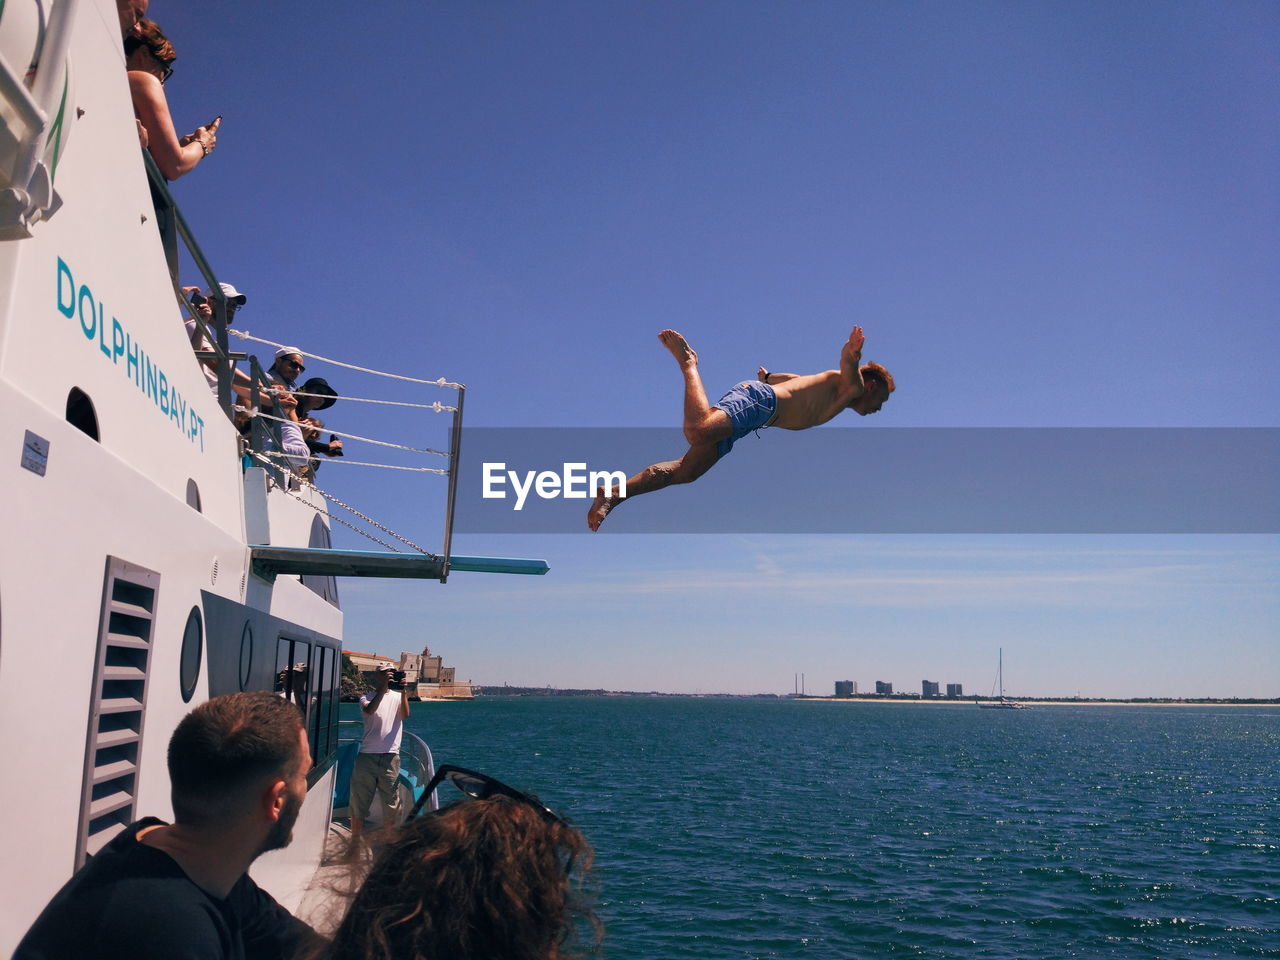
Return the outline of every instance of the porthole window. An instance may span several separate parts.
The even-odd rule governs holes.
[[[180,658],[180,685],[182,700],[189,703],[194,694],[201,667],[203,647],[203,627],[201,614],[198,607],[193,607],[188,617],[183,636]]]
[[[253,657],[253,631],[250,623],[246,621],[242,633],[239,662],[239,687],[241,691],[249,689]]]
[[[189,478],[186,487],[186,504],[198,512],[202,512],[202,506],[199,488],[194,479]]]
[[[74,426],[96,441],[100,440],[99,426],[94,405],[88,395],[78,388],[72,388],[68,395],[66,405],[66,420]]]

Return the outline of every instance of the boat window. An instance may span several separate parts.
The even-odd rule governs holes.
[[[323,647],[317,647],[312,662],[312,672],[311,687],[314,694],[316,707],[311,718],[309,735],[314,762],[319,765],[328,757],[331,747],[330,742],[331,730],[330,715],[332,711],[333,693],[331,670],[333,651]]]
[[[276,668],[275,692],[296,705],[306,721],[308,715],[311,643],[280,636],[278,640]]]
[[[198,607],[193,607],[188,617],[183,637],[180,658],[180,688],[183,701],[189,703],[194,694],[202,662],[203,632],[202,616]]]
[[[189,478],[186,487],[186,504],[198,512],[202,512],[202,507],[199,489],[194,479]]]
[[[337,748],[336,728],[337,688],[336,675],[338,654],[334,649],[281,636],[277,643],[275,692],[294,703],[301,713],[313,759],[313,770],[327,766]]]
[[[74,426],[96,441],[100,440],[99,426],[94,406],[88,395],[78,388],[73,387],[68,394],[66,405],[66,420]]]

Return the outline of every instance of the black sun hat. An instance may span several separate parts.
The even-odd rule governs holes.
[[[325,397],[315,404],[313,409],[322,410],[329,408],[335,403],[339,396],[335,390],[322,378],[316,377],[309,379],[302,384],[297,393],[302,394],[313,394]],[[308,399],[315,400],[314,396]]]

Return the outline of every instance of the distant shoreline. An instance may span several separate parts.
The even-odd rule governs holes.
[[[692,699],[755,699],[815,702],[890,704],[916,704],[962,706],[996,702],[996,698],[925,698],[897,695],[883,696],[866,694],[849,697],[764,693],[742,694],[718,693],[677,693],[653,691],[613,691],[600,688],[561,688],[473,684],[477,697],[495,698],[508,697],[618,697]],[[1115,700],[1092,698],[1035,699],[1009,698],[1029,706],[1208,706],[1271,707],[1280,706],[1280,698],[1265,699],[1237,698],[1220,700],[1209,698],[1175,699],[1143,698],[1131,700]]]
[[[1100,700],[1082,699],[1042,700],[1011,698],[1026,706],[1086,706],[1179,707],[1273,707],[1280,706],[1280,700],[1261,700],[1251,701],[1229,700]],[[918,698],[860,697],[847,698],[823,697],[802,697],[793,698],[810,702],[964,706],[971,706],[996,702],[992,700],[973,700],[938,698],[923,699]]]

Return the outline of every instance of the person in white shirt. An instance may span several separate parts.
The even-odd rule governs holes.
[[[356,759],[350,781],[351,841],[359,839],[375,793],[381,803],[384,828],[398,825],[402,812],[397,786],[400,767],[399,754],[404,722],[410,714],[408,697],[403,689],[395,690],[390,688],[394,667],[389,665],[376,671],[373,694],[364,694],[360,699],[365,733]]]

